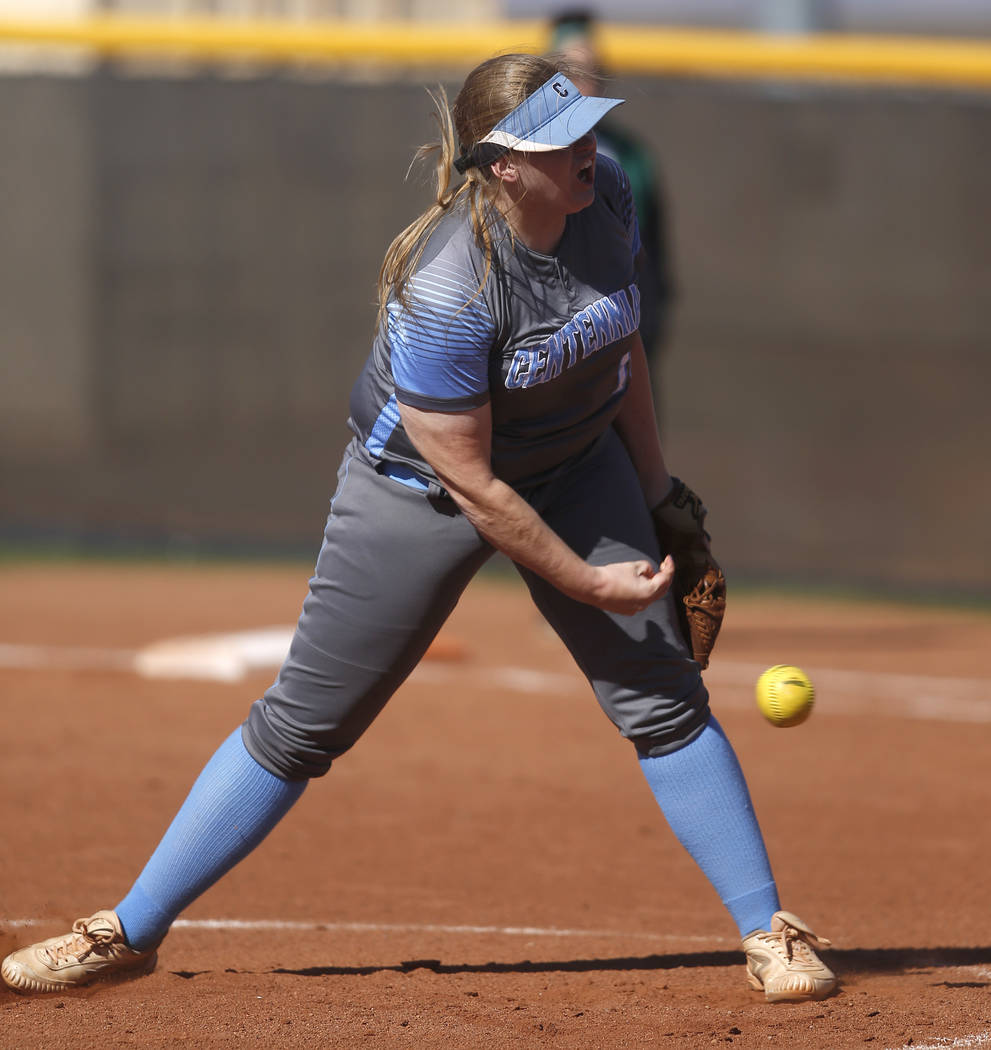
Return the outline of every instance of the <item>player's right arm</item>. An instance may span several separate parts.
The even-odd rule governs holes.
[[[446,412],[416,408],[399,402],[400,417],[407,434],[467,518],[491,544],[519,564],[532,570],[570,597],[608,611],[629,615],[641,610],[668,591],[675,569],[669,556],[656,570],[647,559],[594,567],[576,554],[511,487],[497,478],[491,470],[491,411],[488,403],[470,410]]]

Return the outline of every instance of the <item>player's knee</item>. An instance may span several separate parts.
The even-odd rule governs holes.
[[[307,726],[284,721],[266,705],[264,701],[260,700],[253,704],[243,725],[242,732],[245,747],[256,761],[275,776],[288,780],[305,780],[325,775],[335,760],[348,751],[356,741],[355,737],[336,727]]]
[[[707,689],[700,684],[699,689],[690,697],[674,705],[654,707],[658,716],[647,726],[638,726],[637,731],[628,735],[640,756],[647,757],[656,757],[677,751],[694,741],[703,731],[710,717]]]

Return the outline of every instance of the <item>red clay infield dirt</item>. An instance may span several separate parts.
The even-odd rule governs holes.
[[[129,983],[33,999],[0,990],[0,1047],[69,1047],[544,1048],[861,1047],[884,1050],[991,1047],[991,619],[986,612],[733,594],[708,681],[715,709],[738,749],[764,829],[784,903],[835,944],[825,957],[843,983],[825,1003],[768,1005],[747,987],[735,931],[710,887],[674,840],[638,771],[631,748],[610,727],[558,641],[543,627],[519,583],[484,577],[471,586],[433,654],[409,680],[354,752],[316,783],[258,851],[190,908],[163,945],[155,973]],[[137,653],[165,639],[292,626],[303,598],[308,566],[12,565],[0,569],[0,676],[4,717],[0,870],[0,950],[61,932],[77,917],[116,903],[129,887],[205,761],[272,677],[273,667],[218,663],[217,677],[153,678],[135,672]],[[817,707],[806,725],[781,731],[763,722],[752,702],[753,681],[774,662],[799,664],[818,686]]]

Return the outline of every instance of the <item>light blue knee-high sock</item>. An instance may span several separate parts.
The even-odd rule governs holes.
[[[713,885],[737,925],[742,938],[757,929],[769,929],[771,915],[780,908],[777,890],[747,785],[735,752],[715,718],[711,717],[703,732],[686,747],[665,756],[639,758],[642,771],[673,832]]]
[[[240,728],[230,735],[209,760],[151,858],[124,900],[116,908],[128,945],[141,952],[157,945],[181,911],[251,852],[270,832],[302,794],[308,781],[283,781],[259,765],[244,748]]]

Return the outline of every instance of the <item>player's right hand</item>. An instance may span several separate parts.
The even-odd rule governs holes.
[[[603,610],[628,615],[634,615],[644,610],[653,602],[667,593],[673,581],[675,568],[673,560],[669,554],[656,570],[648,560],[607,564],[596,568],[595,589],[587,602]]]

